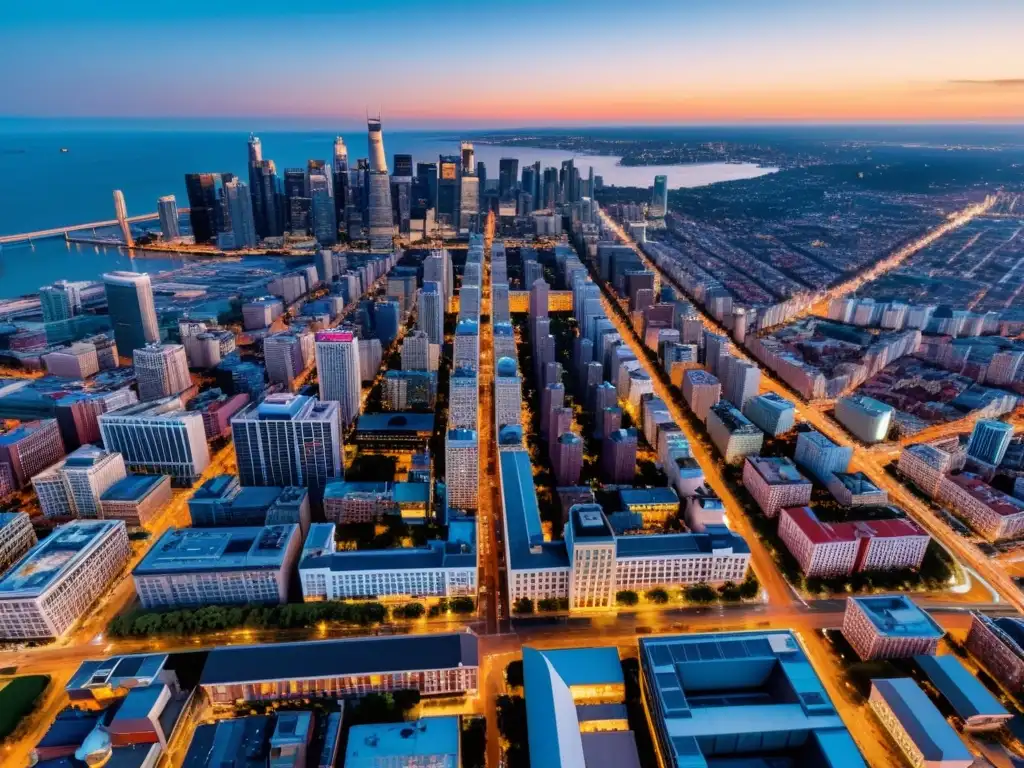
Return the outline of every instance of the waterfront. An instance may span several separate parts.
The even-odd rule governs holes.
[[[56,130],[39,132],[8,130],[0,133],[0,172],[7,182],[0,190],[0,234],[13,234],[113,218],[112,190],[123,189],[130,215],[152,212],[160,195],[175,194],[181,206],[187,205],[183,174],[204,171],[233,172],[246,178],[246,133],[242,131],[170,131]],[[158,271],[179,267],[184,261],[150,254],[134,260],[118,248],[66,244],[60,237],[6,247],[0,252],[0,299],[31,293],[54,279],[91,280],[112,269]],[[668,174],[670,187],[690,187],[759,176],[774,170],[749,164],[719,164],[636,167],[619,166],[612,156],[577,156],[577,164],[585,177],[591,165],[608,185],[651,186],[655,174]],[[261,132],[265,157],[273,159],[279,169],[304,166],[309,158],[329,159],[334,135],[329,132],[276,132]],[[396,153],[411,153],[415,161],[436,161],[438,154],[456,154],[459,146],[456,133],[391,132],[387,141],[388,161]],[[565,151],[476,145],[476,158],[486,164],[489,176],[496,179],[500,157],[517,157],[521,167],[539,160],[545,166],[557,166],[570,156]],[[338,131],[345,137],[351,159],[367,156],[366,130]]]

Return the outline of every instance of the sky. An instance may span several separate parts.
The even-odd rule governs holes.
[[[176,118],[190,119],[258,117],[353,128],[379,108],[391,128],[497,127],[785,122],[1024,122],[1024,3],[1019,0],[695,0],[498,0],[101,0],[0,0],[0,117]]]

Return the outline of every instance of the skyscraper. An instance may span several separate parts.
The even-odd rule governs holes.
[[[531,210],[537,209],[537,179],[535,166],[529,165],[522,168],[522,180],[521,184],[523,191],[531,195],[532,201]]]
[[[116,218],[121,231],[123,240],[126,246],[130,248],[134,246],[134,241],[128,220],[125,198],[122,190],[114,190],[113,194],[115,213]]]
[[[144,347],[150,343],[158,342],[160,338],[151,282],[148,274],[122,271],[114,271],[103,276],[109,316],[114,330],[116,344],[120,355],[126,357],[131,356],[134,350]]]
[[[1013,437],[1013,425],[995,420],[982,419],[976,422],[970,437],[967,448],[968,456],[991,466],[999,466]]]
[[[391,173],[395,176],[404,177],[411,177],[414,175],[413,170],[413,158],[411,154],[394,154],[393,159],[394,166]]]
[[[264,206],[265,200],[261,193],[262,173],[261,164],[263,160],[261,140],[251,132],[248,141],[248,181],[251,198],[254,226],[260,237],[265,237],[267,228],[267,213]]]
[[[211,244],[215,242],[217,234],[223,230],[224,220],[223,195],[223,185],[234,177],[231,173],[191,173],[184,176],[189,204],[189,219],[194,239],[197,244]]]
[[[475,231],[479,230],[480,206],[480,192],[479,179],[473,174],[463,174],[461,180],[459,212],[459,229],[464,230]]]
[[[348,202],[348,190],[349,176],[348,153],[344,140],[341,136],[336,136],[334,143],[332,167],[335,210],[335,218],[339,231],[347,232],[346,209]]]
[[[61,280],[51,285],[41,287],[39,293],[42,313],[44,322],[55,322],[68,319],[80,313],[82,305],[81,298],[81,284]]]
[[[311,214],[312,202],[309,196],[307,173],[304,168],[287,168],[284,174],[284,191],[288,204],[287,213],[288,231],[297,234],[308,234],[311,227]]]
[[[474,147],[472,143],[467,141],[462,141],[460,147],[461,161],[461,168],[463,175],[475,175],[476,169]]]
[[[180,230],[178,216],[178,212],[175,196],[171,195],[159,197],[157,205],[161,231],[164,240],[169,242],[180,238]]]
[[[559,172],[557,168],[552,167],[548,167],[544,169],[541,191],[541,202],[540,207],[544,209],[552,209],[559,200]]]
[[[499,161],[499,197],[504,198],[510,195],[517,184],[518,178],[518,158],[501,158]]]
[[[308,488],[314,496],[320,496],[328,482],[343,477],[343,450],[339,403],[323,402],[311,397],[288,394],[271,394],[260,403],[250,406],[231,419],[231,425],[238,466],[238,476],[243,486],[269,486],[273,487],[300,486]]]
[[[436,208],[438,191],[438,163],[416,163],[416,174],[413,207],[421,206],[425,209]],[[414,212],[413,216],[417,217]]]
[[[458,214],[461,186],[461,158],[457,156],[450,156],[440,155],[438,167],[439,177],[437,181],[437,203],[436,210],[439,222],[443,219],[453,226],[457,226],[459,222]]]
[[[325,246],[333,245],[337,240],[337,227],[335,202],[332,196],[328,178],[320,174],[312,174],[309,179],[313,233],[318,243]]]
[[[390,251],[393,247],[394,232],[390,180],[383,143],[382,125],[379,117],[367,119],[370,158],[368,184],[368,218],[370,246],[372,250]]]
[[[476,429],[479,406],[478,379],[476,371],[464,368],[458,368],[452,372],[449,382],[449,408],[448,425],[449,429],[459,428]]]
[[[223,185],[224,203],[226,214],[223,226],[223,232],[225,236],[230,232],[230,246],[236,249],[249,248],[257,245],[257,236],[254,222],[251,198],[247,185],[237,179],[232,179]]]
[[[133,351],[133,366],[136,374],[140,400],[145,401],[155,400],[182,393],[193,385],[189,371],[185,348],[179,344],[153,344]]]
[[[668,196],[668,183],[667,176],[663,175],[655,175],[650,210],[652,216],[658,218],[662,218],[667,214]]]
[[[287,203],[282,182],[277,173],[273,160],[259,160],[252,169],[250,192],[252,203],[254,224],[258,238],[281,236],[286,229]]]
[[[340,414],[343,424],[348,425],[355,421],[359,414],[361,398],[361,379],[358,341],[352,333],[347,331],[332,330],[315,333],[315,356],[320,389],[321,399],[327,401],[337,401],[340,405]]]
[[[430,343],[439,344],[444,344],[444,305],[445,301],[438,282],[426,281],[420,291],[419,306],[417,320],[417,328],[426,333]]]

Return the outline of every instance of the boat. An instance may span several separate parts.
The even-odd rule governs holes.
[[[69,152],[68,148],[64,147],[63,146],[60,150],[61,153],[67,153]]]

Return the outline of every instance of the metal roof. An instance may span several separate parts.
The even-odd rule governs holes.
[[[955,656],[947,655],[942,656],[922,655],[914,658],[935,687],[947,700],[959,716],[965,720],[977,716],[1010,718],[1010,714],[993,695]]]
[[[965,761],[969,763],[974,759],[956,732],[943,717],[928,697],[911,678],[873,679],[872,686],[884,700],[906,733],[920,751],[925,761]]]
[[[219,685],[254,682],[283,681],[334,677],[479,666],[478,637],[470,633],[447,633],[385,637],[372,637],[263,645],[219,647],[210,652],[200,679],[200,685]]]

